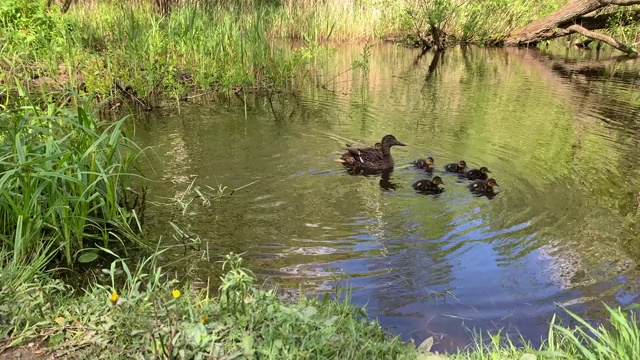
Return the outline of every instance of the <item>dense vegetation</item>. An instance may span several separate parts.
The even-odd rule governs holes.
[[[49,0],[7,0],[0,7],[0,38],[4,39],[0,64],[0,84],[12,90],[17,82],[31,93],[45,93],[65,91],[85,92],[101,99],[120,97],[131,99],[132,103],[147,107],[162,94],[164,98],[182,99],[213,91],[229,93],[255,90],[278,91],[290,89],[306,78],[305,74],[323,44],[334,41],[375,41],[391,37],[414,44],[436,32],[445,32],[447,41],[494,43],[505,37],[510,30],[558,7],[562,0],[549,0],[540,2],[491,0],[483,3],[451,0],[425,2],[406,0],[336,1],[225,1],[185,2],[174,6],[169,15],[163,16],[154,10],[152,1],[130,1],[124,7],[120,1],[92,2],[77,2],[63,15],[57,6],[48,6]],[[292,39],[302,41],[293,49],[278,42]],[[501,14],[497,19],[485,14]]]
[[[130,250],[145,247],[141,237],[145,200],[144,178],[136,168],[141,151],[126,135],[128,117],[115,121],[100,118],[95,111],[115,108],[124,100],[145,107],[162,99],[186,99],[206,92],[241,93],[249,91],[275,92],[293,90],[311,74],[317,54],[328,41],[374,41],[392,37],[408,43],[439,36],[446,41],[498,43],[510,30],[557,8],[564,1],[494,0],[479,2],[450,0],[418,1],[405,0],[353,1],[213,1],[173,4],[170,12],[153,9],[153,2],[78,2],[64,14],[47,0],[4,0],[0,8],[0,233],[0,351],[26,351],[23,345],[36,341],[31,351],[49,347],[61,357],[121,357],[123,352],[135,358],[221,358],[434,358],[395,338],[389,338],[376,322],[368,322],[363,311],[333,299],[302,298],[293,304],[280,300],[273,291],[262,290],[237,256],[227,256],[227,269],[217,296],[179,281],[155,262],[162,249],[133,266],[124,260]],[[610,308],[610,326],[595,328],[583,321],[577,330],[553,324],[543,348],[518,347],[498,334],[452,358],[520,359],[526,352],[538,356],[595,359],[633,359],[640,355],[640,331],[634,314]],[[60,279],[60,267],[98,266],[100,259],[105,270],[80,293]],[[302,40],[293,50],[278,40]]]

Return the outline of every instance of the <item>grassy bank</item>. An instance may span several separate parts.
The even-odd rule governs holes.
[[[18,84],[33,94],[49,99],[52,93],[59,94],[69,91],[100,99],[128,99],[130,103],[146,108],[163,99],[187,100],[208,92],[238,93],[259,90],[270,92],[295,89],[297,84],[306,80],[321,49],[320,45],[336,41],[377,41],[391,36],[402,40],[408,34],[427,33],[432,25],[446,32],[448,39],[461,42],[492,43],[498,41],[512,29],[556,9],[564,0],[516,1],[489,0],[481,3],[457,0],[443,0],[423,2],[408,0],[348,1],[221,1],[187,2],[175,7],[167,17],[160,16],[153,8],[151,1],[101,2],[84,1],[73,5],[67,13],[62,14],[57,6],[47,7],[48,0],[8,0],[0,8],[0,38],[4,40],[1,49],[0,70],[0,101],[11,104]],[[292,39],[303,40],[294,48],[282,42]],[[120,102],[111,102],[109,108],[117,107]],[[62,102],[66,97],[55,96],[55,100]]]
[[[119,258],[105,270],[105,274],[82,292],[75,294],[71,288],[43,271],[28,281],[19,278],[23,269],[11,266],[0,267],[0,278],[8,281],[0,290],[0,352],[4,357],[19,354],[24,358],[35,355],[45,358],[78,358],[201,359],[205,358],[224,359],[499,359],[637,359],[640,352],[640,331],[635,313],[607,308],[611,317],[608,324],[594,326],[576,317],[582,325],[574,330],[552,323],[547,340],[539,349],[518,346],[498,333],[476,339],[476,345],[445,356],[428,352],[431,342],[427,340],[418,348],[386,333],[377,322],[367,320],[364,310],[352,306],[346,301],[302,297],[295,302],[283,302],[274,292],[257,286],[255,277],[243,267],[241,258],[230,254],[223,265],[226,271],[217,293],[195,288],[181,282],[157,265],[155,256],[143,260],[134,267]]]

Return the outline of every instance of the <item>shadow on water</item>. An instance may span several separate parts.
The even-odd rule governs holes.
[[[601,302],[628,304],[638,299],[640,249],[635,231],[638,207],[640,126],[639,63],[634,61],[579,62],[533,50],[458,48],[439,54],[427,53],[416,61],[419,52],[386,45],[372,49],[367,74],[359,70],[345,72],[359,55],[361,49],[345,47],[327,58],[326,66],[312,75],[327,88],[310,87],[297,97],[249,97],[245,108],[232,104],[200,104],[156,114],[136,136],[143,145],[153,146],[157,156],[150,157],[151,176],[156,180],[148,195],[157,199],[179,199],[192,182],[202,189],[235,188],[258,181],[224,202],[189,208],[186,219],[174,208],[160,205],[147,210],[151,239],[171,232],[170,220],[189,233],[198,235],[212,256],[206,259],[197,254],[185,261],[182,250],[166,261],[183,262],[200,279],[217,276],[219,255],[232,251],[245,252],[250,267],[262,278],[285,288],[311,293],[329,291],[339,282],[353,287],[353,303],[367,306],[367,313],[404,338],[418,341],[436,333],[438,351],[468,345],[473,329],[517,331],[535,343],[546,333],[549,319],[560,303],[585,316],[601,318]],[[408,146],[391,150],[396,164],[394,171],[373,176],[351,176],[335,160],[344,150],[344,144],[372,144],[391,133]],[[463,159],[473,168],[487,166],[500,185],[497,196],[474,196],[467,187],[470,182],[442,170],[445,164]],[[426,196],[413,190],[412,183],[438,175],[444,180],[444,193]],[[413,160],[433,156],[437,169],[430,175],[410,164]]]

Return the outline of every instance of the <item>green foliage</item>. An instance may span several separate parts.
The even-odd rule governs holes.
[[[224,265],[230,269],[222,279],[219,298],[208,296],[208,290],[197,290],[182,286],[155,264],[156,256],[143,260],[133,271],[124,260],[117,259],[106,272],[111,284],[92,286],[83,296],[73,297],[65,286],[57,281],[45,286],[33,283],[12,289],[3,288],[0,298],[5,306],[0,306],[0,318],[10,321],[11,328],[4,346],[20,345],[37,338],[45,338],[47,344],[62,352],[72,349],[82,349],[84,356],[111,354],[111,358],[117,358],[123,351],[137,358],[170,358],[193,359],[228,357],[274,359],[325,358],[330,359],[415,358],[414,349],[397,338],[388,338],[377,323],[367,321],[362,310],[353,307],[347,303],[328,299],[302,298],[294,303],[287,303],[280,300],[274,291],[263,290],[253,285],[255,279],[247,270],[242,268],[240,258],[230,253]],[[119,280],[118,273],[123,274],[124,279]],[[21,308],[10,304],[22,304]]]
[[[61,15],[54,8],[47,10],[45,0],[35,2],[12,0],[1,5],[0,19],[7,26],[0,29],[0,37],[12,40],[2,45],[5,58],[0,61],[0,67],[8,70],[0,75],[0,86],[12,84],[14,75],[33,93],[34,88],[46,92],[53,88],[76,89],[81,85],[89,93],[104,98],[120,94],[113,85],[123,83],[138,98],[146,100],[162,94],[176,99],[197,91],[217,90],[228,92],[242,90],[283,89],[293,86],[295,82],[304,79],[305,67],[320,48],[311,42],[295,51],[290,51],[269,41],[266,34],[272,20],[268,7],[253,8],[249,11],[238,11],[232,7],[187,5],[176,8],[169,17],[158,16],[148,5],[130,3],[125,6],[115,2],[100,3],[85,7],[81,4],[73,5],[69,13]]]
[[[51,40],[60,29],[63,23],[63,18],[55,14],[56,9],[47,9],[47,0],[5,0],[0,6],[0,36],[7,41],[7,45],[36,46],[46,44]]]
[[[20,110],[8,110],[0,113],[0,247],[10,251],[15,261],[21,262],[43,251],[59,251],[67,265],[71,265],[79,258],[85,262],[96,258],[83,252],[97,247],[112,248],[114,241],[124,244],[134,243],[138,212],[143,200],[127,189],[131,186],[139,150],[132,142],[126,139],[123,128],[126,118],[105,127],[100,123],[81,106],[73,113],[51,106],[44,112],[33,106],[22,106]]]
[[[571,317],[580,324],[574,329],[569,329],[557,324],[552,324],[554,330],[565,339],[566,348],[565,353],[570,353],[581,359],[606,360],[628,360],[640,358],[640,329],[637,314],[633,311],[626,313],[619,308],[615,309],[608,307],[605,303],[605,307],[609,315],[609,326],[591,324],[586,320],[567,310]],[[638,305],[631,308],[637,309]]]

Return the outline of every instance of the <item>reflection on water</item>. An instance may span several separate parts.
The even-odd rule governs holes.
[[[165,206],[151,209],[151,238],[170,232],[167,220],[176,222],[204,240],[212,255],[246,251],[249,264],[257,274],[288,287],[310,291],[331,290],[339,279],[354,287],[353,301],[405,338],[420,340],[436,332],[439,350],[467,344],[473,328],[517,330],[534,342],[545,333],[550,315],[561,303],[582,314],[598,316],[600,301],[627,303],[638,299],[638,242],[630,230],[637,208],[640,126],[639,63],[610,60],[604,63],[566,61],[531,50],[457,48],[436,57],[430,52],[416,61],[417,51],[382,45],[372,51],[369,72],[344,72],[359,55],[360,48],[344,48],[328,59],[326,69],[315,75],[327,88],[308,88],[301,97],[250,98],[245,109],[237,104],[191,106],[156,114],[143,125],[138,141],[154,147],[157,157],[151,156],[149,175],[158,180],[150,190],[158,198],[179,196],[195,178],[200,188],[226,186],[233,188],[259,181],[235,193],[229,201],[190,209],[187,222]],[[473,168],[487,165],[500,185],[497,197],[474,197],[466,187],[470,182],[439,170],[432,174],[443,177],[446,191],[433,197],[415,193],[410,184],[429,176],[411,165],[412,160],[433,155],[437,167],[463,159]],[[372,144],[390,133],[409,146],[391,150],[397,166],[391,174],[352,177],[335,160],[344,150],[345,144]],[[216,276],[218,257],[198,261],[198,277]]]

